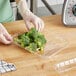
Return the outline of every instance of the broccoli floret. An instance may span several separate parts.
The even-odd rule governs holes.
[[[19,39],[25,38],[25,35],[26,37],[28,32],[25,33],[18,36]]]
[[[28,37],[32,39],[32,41],[34,41],[34,39],[38,37],[38,32],[35,28],[31,28],[27,35],[30,36]]]
[[[15,38],[15,42],[16,42],[22,46],[20,47],[25,47],[29,45],[30,43],[30,39],[27,35],[26,37],[24,33],[23,35],[18,36],[18,38]]]
[[[37,47],[40,48],[44,47],[44,46],[46,42],[46,40],[44,36],[43,35],[39,35],[38,38],[35,39],[36,44],[37,42]]]
[[[21,43],[24,47],[25,47],[29,45],[30,44],[30,40],[28,36],[24,36],[23,38],[22,36]]]
[[[20,44],[21,40],[17,38],[14,38],[14,41],[19,44]]]
[[[21,38],[25,37],[25,34],[22,34],[18,36],[18,39],[23,39]]]
[[[36,52],[37,50],[38,49],[42,51],[43,51],[44,45],[46,44],[46,40],[44,36],[45,35],[43,35],[34,28],[30,29],[30,31],[25,33],[18,36],[15,40],[18,44],[20,44],[21,47],[27,48],[27,50],[31,51]]]
[[[37,48],[37,44],[35,43],[29,43],[31,44],[27,47],[26,48],[27,50],[36,52]]]

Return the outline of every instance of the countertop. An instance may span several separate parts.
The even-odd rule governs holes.
[[[17,69],[18,70],[10,72],[0,75],[1,76],[59,76],[61,75],[55,70],[55,66],[54,65],[62,61],[63,61],[74,58],[76,57],[76,28],[70,28],[63,25],[61,20],[61,16],[59,15],[55,15],[53,16],[49,16],[41,18],[43,19],[45,23],[45,27],[43,31],[42,32],[46,37],[48,40],[52,38],[51,35],[52,34],[57,35],[55,36],[60,36],[66,40],[67,42],[67,46],[68,44],[67,48],[66,48],[51,58],[48,59],[44,59],[32,54],[31,54],[25,50],[13,44],[9,45],[6,45],[0,44],[0,59],[5,60],[7,62],[9,62],[14,63]],[[4,25],[10,34],[14,35],[18,33],[22,33],[26,31],[26,29],[24,21],[23,20],[21,21],[17,21],[8,23],[4,23]],[[71,70],[70,72],[66,73],[66,75],[67,76],[76,76],[76,69]],[[66,76],[64,74],[63,74],[60,76],[64,76],[62,75]]]

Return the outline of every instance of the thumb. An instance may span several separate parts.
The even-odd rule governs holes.
[[[1,29],[0,29],[3,34],[6,38],[8,40],[12,40],[12,38],[5,28],[1,23],[0,25]]]
[[[3,34],[0,34],[0,42],[4,43],[5,44],[10,44],[11,42],[12,41],[8,41]]]
[[[8,33],[5,33],[4,35],[7,40],[9,41],[13,41],[13,40],[12,36]]]

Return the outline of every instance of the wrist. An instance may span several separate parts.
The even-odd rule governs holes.
[[[18,4],[18,10],[21,15],[22,16],[26,15],[27,16],[30,12],[30,11],[27,5],[26,0],[20,0]]]

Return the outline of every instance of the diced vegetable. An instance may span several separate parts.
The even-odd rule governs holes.
[[[18,37],[14,39],[16,43],[18,43],[21,47],[26,48],[27,48],[27,50],[35,52],[38,50],[41,51],[43,50],[45,43],[46,45],[46,40],[44,36],[45,35],[43,35],[34,28],[31,28],[30,31],[20,35]]]

